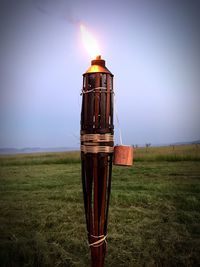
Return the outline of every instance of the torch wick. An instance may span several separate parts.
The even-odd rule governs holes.
[[[101,60],[101,55],[97,55],[96,58],[96,60]]]

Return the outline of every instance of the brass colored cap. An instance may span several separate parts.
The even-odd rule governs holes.
[[[96,72],[104,73],[108,73],[112,75],[113,77],[113,74],[106,68],[105,64],[105,60],[101,59],[101,56],[100,55],[96,57],[97,58],[91,61],[91,65],[88,70],[87,70],[85,74],[88,73],[98,73]]]
[[[91,65],[98,65],[104,67],[105,67],[105,60],[101,59],[101,56],[100,55],[96,57],[97,58],[91,61]]]

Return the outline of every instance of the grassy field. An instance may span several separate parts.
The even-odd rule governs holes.
[[[175,146],[177,147],[147,148],[137,148],[135,152],[135,162],[132,168],[113,167],[111,202],[109,214],[108,241],[108,250],[106,260],[106,267],[135,266],[200,266],[200,148],[196,146]],[[34,154],[0,157],[0,266],[4,267],[41,266],[50,267],[73,266],[80,267],[89,266],[89,250],[87,244],[80,173],[80,160],[78,151],[70,153],[62,153]]]

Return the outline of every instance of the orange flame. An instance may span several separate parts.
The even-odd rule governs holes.
[[[85,26],[81,24],[80,26],[82,41],[84,46],[91,57],[92,59],[96,58],[96,56],[100,55],[100,50],[97,42],[93,36],[91,34],[86,28]]]

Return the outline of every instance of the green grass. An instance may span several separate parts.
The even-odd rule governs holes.
[[[135,163],[132,168],[113,167],[111,201],[110,205],[108,229],[108,249],[106,257],[106,267],[139,266],[199,266],[200,258],[200,162],[191,158],[196,156],[196,151],[189,151],[189,147],[176,147],[175,151],[180,160],[166,160],[175,150],[171,148],[161,148],[135,149]],[[41,266],[49,267],[58,266],[73,266],[80,267],[89,266],[90,256],[87,241],[80,173],[80,162],[79,153],[57,153],[29,155],[7,156],[0,156],[0,266],[4,267]],[[163,155],[162,159],[156,160],[157,155]],[[183,154],[185,159],[180,161]]]
[[[56,164],[65,164],[80,163],[80,153],[76,151],[77,152],[73,152],[51,153],[40,153],[11,155],[1,155],[0,158],[0,166],[10,166],[29,165],[40,165],[45,164],[43,165]]]
[[[137,148],[133,151],[135,151],[135,160],[138,161],[157,161],[155,162],[162,161],[167,161],[171,162],[182,161],[200,161],[200,145],[194,144],[196,145],[183,145],[171,146],[157,147],[141,148]]]
[[[155,162],[166,161],[170,162],[187,161],[200,161],[200,145],[187,145],[177,146],[171,147],[173,146],[160,147],[138,148],[134,148],[134,162]],[[45,164],[43,165],[56,164],[65,164],[80,163],[80,154],[78,150],[74,152],[48,153],[19,154],[17,155],[0,155],[0,167],[5,166],[34,165],[40,165]]]

